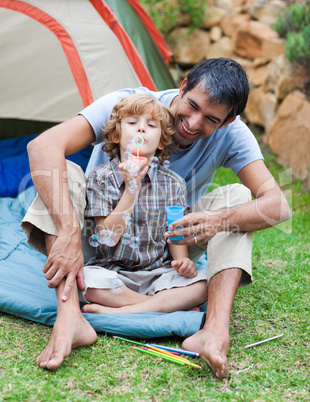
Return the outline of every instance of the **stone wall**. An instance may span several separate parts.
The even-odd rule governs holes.
[[[184,78],[190,67],[205,59],[222,56],[236,59],[245,69],[249,78],[251,89],[248,103],[243,118],[249,123],[259,126],[264,132],[264,142],[269,145],[281,164],[286,167],[292,167],[293,176],[307,181],[310,188],[310,104],[305,95],[306,80],[310,80],[300,67],[292,64],[285,58],[283,41],[272,28],[279,12],[283,11],[290,3],[286,0],[207,0],[207,8],[202,28],[192,30],[189,28],[190,20],[189,16],[180,15],[177,23],[167,40],[174,54],[175,61],[180,66]],[[177,70],[172,68],[173,73],[177,78]]]

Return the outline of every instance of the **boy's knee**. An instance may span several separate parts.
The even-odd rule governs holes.
[[[195,292],[198,300],[198,304],[200,304],[204,303],[207,299],[208,285],[206,280],[202,280],[195,283]]]

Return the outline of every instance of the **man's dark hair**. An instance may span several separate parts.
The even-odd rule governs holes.
[[[231,59],[221,57],[206,60],[193,67],[188,74],[185,88],[183,94],[193,89],[198,85],[203,85],[205,94],[208,94],[210,103],[225,105],[229,111],[229,112],[223,124],[225,123],[234,117],[241,114],[245,108],[247,102],[249,91],[249,84],[247,76],[242,66],[237,62]]]

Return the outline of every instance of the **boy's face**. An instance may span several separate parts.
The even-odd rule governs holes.
[[[144,114],[142,115],[136,115],[123,118],[121,122],[120,152],[121,156],[121,160],[123,163],[125,159],[124,156],[126,151],[129,143],[133,138],[137,136],[141,136],[144,141],[143,145],[139,147],[139,156],[150,158],[155,154],[157,148],[162,149],[160,142],[161,136],[161,128],[160,121],[155,120],[149,115]],[[134,148],[136,149],[132,153],[136,156],[138,148]]]

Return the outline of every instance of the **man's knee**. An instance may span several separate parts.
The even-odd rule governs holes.
[[[237,183],[230,185],[230,189],[228,191],[229,196],[228,201],[228,205],[226,206],[232,206],[246,203],[247,202],[251,201],[251,193],[249,189],[245,186],[242,184]]]
[[[199,206],[194,209],[203,210],[205,209],[216,210],[223,208],[227,208],[243,204],[251,200],[251,193],[249,189],[243,185],[238,183],[232,184],[217,188],[210,193],[201,198],[198,202]]]

